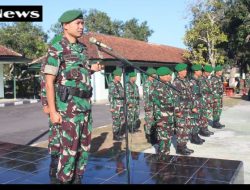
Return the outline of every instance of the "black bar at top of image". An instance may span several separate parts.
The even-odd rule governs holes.
[[[43,8],[41,5],[33,6],[22,5],[8,6],[4,6],[0,5],[0,22],[41,22],[43,19]]]

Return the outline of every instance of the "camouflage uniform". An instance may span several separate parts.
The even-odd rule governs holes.
[[[60,153],[57,177],[61,182],[70,182],[74,176],[82,176],[84,172],[87,162],[91,139],[92,126],[91,103],[91,99],[90,99],[92,90],[90,78],[91,72],[87,60],[86,47],[79,42],[74,43],[70,43],[67,38],[63,37],[61,41],[53,44],[49,47],[47,60],[44,71],[45,74],[51,74],[56,76],[55,104],[57,110],[62,117],[62,123],[59,128],[60,138]],[[60,92],[62,89],[66,89],[73,95],[69,95],[65,101]],[[85,95],[80,97],[79,97],[81,93]]]
[[[127,118],[129,132],[133,132],[131,133],[138,131],[138,130],[140,126],[140,121],[139,116],[140,112],[139,101],[139,92],[138,87],[136,84],[136,83],[127,82],[126,87],[127,105],[132,104],[132,107],[128,107],[128,120]]]
[[[124,101],[124,88],[123,88],[121,83],[112,81],[109,85],[109,96],[110,108],[115,110],[116,111],[112,112],[112,118],[113,134],[114,140],[120,140],[122,139],[118,139],[124,134],[125,131],[124,126],[125,121],[123,105]]]
[[[219,123],[221,114],[222,113],[223,101],[223,84],[222,80],[220,76],[213,75],[211,78],[212,87],[213,93],[213,127],[216,128],[221,128],[226,126],[222,125]],[[217,68],[221,68],[218,66],[216,66],[215,71]]]
[[[201,93],[203,98],[202,99],[202,108],[201,123],[202,127],[201,125],[200,135],[205,136],[209,136],[213,134],[213,132],[209,131],[208,128],[208,120],[211,116],[213,108],[213,96],[211,80],[207,77],[203,75],[200,79],[201,85]],[[203,68],[206,69],[206,72],[212,72],[212,68],[212,67],[207,65]],[[211,67],[211,70],[208,69],[210,69]]]
[[[246,91],[248,94],[248,100],[250,100],[250,73],[247,73],[246,76],[245,83]]]
[[[153,107],[153,103],[151,99],[150,100],[150,95],[151,95],[154,89],[153,82],[154,84],[154,81],[146,80],[145,81],[143,85],[143,94],[144,106],[145,116],[144,118],[145,122],[144,129],[146,137],[149,143],[151,141],[150,139],[152,127],[155,123],[153,114],[154,110]]]
[[[60,153],[60,143],[59,126],[57,125],[52,125],[52,124],[49,118],[48,117],[49,123],[49,131],[48,146],[48,150],[50,155],[51,153],[52,157],[58,157]],[[41,100],[42,106],[48,106],[47,98],[46,96],[45,81],[45,77],[43,73],[45,65],[45,63],[42,63],[41,67],[41,71],[42,73],[40,77],[41,77],[41,84],[40,82],[41,88]]]
[[[51,156],[51,160],[49,174],[52,177],[56,177],[57,169],[58,165],[58,161],[60,154],[60,142],[59,125],[53,125],[51,122],[49,117],[48,116],[49,128],[48,147],[48,151]],[[45,66],[45,62],[43,61],[41,65],[41,73],[40,78],[41,94],[40,94],[42,106],[48,106],[47,98],[46,96],[45,79],[44,70]],[[55,43],[60,40],[62,39],[62,35],[60,34],[58,35],[57,35],[52,39],[51,44]]]
[[[175,112],[177,113],[181,113],[181,115],[175,117],[175,127],[177,139],[177,153],[188,155],[194,151],[190,149],[188,149],[186,145],[189,139],[189,135],[191,128],[191,122],[190,124],[191,118],[191,112],[194,107],[192,100],[193,100],[189,80],[186,78],[182,79],[178,76],[174,79],[173,84],[173,86],[181,92],[181,94],[177,101],[179,101],[178,102],[175,108]],[[175,67],[178,72],[183,70],[188,66],[183,66],[187,64],[179,64]]]
[[[174,115],[175,99],[176,99],[172,89],[165,84],[159,81],[156,85],[152,94],[153,103],[155,108],[154,115],[156,122],[157,126],[156,131],[157,129],[157,136],[159,141],[158,152],[159,153],[170,154],[171,138],[173,134],[174,124]],[[166,67],[161,67],[157,70],[157,74],[161,71],[160,69]],[[170,81],[166,83],[170,85]],[[166,70],[167,71],[170,69]]]
[[[193,92],[192,99],[193,97],[192,103],[193,101],[193,107],[197,109],[197,113],[193,112],[191,112],[191,117],[190,122],[192,131],[191,132],[191,140],[190,138],[191,143],[200,144],[201,144],[206,141],[202,139],[201,139],[198,134],[202,126],[201,124],[202,110],[202,101],[203,97],[201,93],[201,88],[200,79],[195,77],[196,76],[192,76],[192,77],[190,80],[190,84],[191,92]],[[201,70],[201,66],[199,65],[193,65],[192,69],[193,68],[198,70]],[[200,69],[199,68],[200,66]]]

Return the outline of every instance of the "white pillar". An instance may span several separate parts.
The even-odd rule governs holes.
[[[97,102],[102,101],[107,101],[108,99],[108,89],[105,89],[105,77],[101,72],[98,72],[94,73],[92,77],[92,81],[90,82],[92,82],[93,92],[92,100]]]
[[[4,96],[4,89],[3,74],[3,64],[0,64],[0,98],[3,98]]]

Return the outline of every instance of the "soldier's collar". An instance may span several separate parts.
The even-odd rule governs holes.
[[[84,48],[82,44],[80,44],[77,38],[76,43],[70,43],[68,39],[64,36],[63,35],[62,42],[65,46],[67,46],[71,47],[69,48],[78,52],[82,52]]]
[[[180,76],[176,77],[180,80],[185,80],[186,78],[187,77],[182,78],[184,79],[180,78]]]

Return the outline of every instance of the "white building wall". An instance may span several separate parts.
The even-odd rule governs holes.
[[[108,99],[108,89],[105,89],[105,77],[101,72],[97,72],[93,74],[92,77],[91,81],[93,89],[93,93],[92,100],[94,102],[107,101]]]
[[[3,98],[4,96],[4,89],[3,74],[3,64],[0,64],[0,98]]]
[[[93,93],[92,100],[94,102],[100,102],[107,101],[108,103],[108,89],[105,89],[105,77],[101,72],[97,72],[92,75],[91,81],[93,89]],[[136,84],[138,85],[139,89],[140,96],[142,96],[143,91],[142,86],[140,83],[141,79],[141,74],[139,73],[137,73],[137,79]],[[123,77],[121,80],[122,85],[124,86],[123,83]]]

